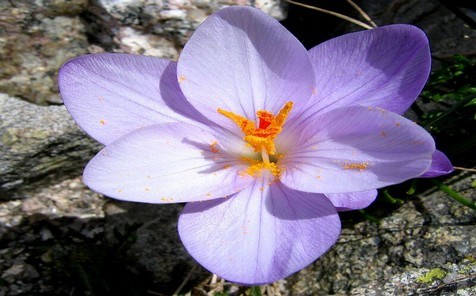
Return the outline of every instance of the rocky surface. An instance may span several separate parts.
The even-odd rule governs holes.
[[[170,295],[178,288],[193,266],[195,270],[187,280],[191,283],[196,283],[210,275],[195,264],[179,242],[176,227],[178,213],[181,209],[181,205],[164,206],[124,203],[109,200],[87,189],[82,183],[81,178],[76,177],[29,192],[29,198],[0,203],[0,274],[2,279],[0,295],[135,295],[146,295],[146,289]]]
[[[0,295],[84,295],[90,293],[98,295],[124,295],[154,293],[167,296],[178,289],[204,295],[225,291],[236,296],[244,291],[241,287],[217,280],[195,263],[180,243],[176,230],[176,221],[182,205],[153,205],[119,202],[107,199],[87,189],[78,176],[85,163],[100,146],[81,132],[61,106],[40,107],[14,98],[3,96],[1,102],[2,154],[8,156],[1,159],[4,201],[0,205],[0,284],[6,292]],[[470,295],[476,293],[476,212],[459,204],[440,191],[431,190],[414,196],[398,209],[386,209],[378,224],[367,220],[356,222],[344,214],[344,226],[340,240],[330,251],[311,266],[288,278],[263,288],[264,295],[304,295],[351,294],[387,295],[448,294]],[[455,177],[450,183],[453,188],[468,197],[474,196],[476,175],[467,174]],[[385,204],[376,204],[376,208],[385,207]]]
[[[181,205],[151,205],[117,202],[103,197],[86,189],[79,178],[73,178],[30,192],[30,198],[5,202],[0,205],[0,270],[6,295],[83,295],[93,292],[97,295],[123,295],[124,289],[147,296],[149,292],[161,295],[171,295],[187,277],[183,291],[193,290],[196,295],[207,295],[226,290],[233,296],[241,292],[240,287],[220,281],[215,281],[187,255],[180,243],[176,231],[176,221]],[[471,210],[455,202],[439,191],[432,190],[423,194],[382,218],[379,224],[365,220],[354,224],[347,222],[339,241],[330,251],[311,266],[288,278],[263,288],[265,295],[438,295],[473,295],[476,291],[476,214]],[[469,197],[474,190],[469,184],[476,179],[476,175],[466,176],[451,186]]]
[[[2,156],[0,160],[0,199],[24,198],[30,189],[42,186],[50,182],[56,182],[68,176],[79,175],[87,162],[101,147],[97,142],[89,138],[79,129],[66,110],[65,106],[53,106],[47,107],[35,105],[0,93],[0,152]]]
[[[0,0],[0,84],[0,93],[6,93],[38,104],[61,103],[57,86],[57,72],[60,66],[69,59],[83,54],[106,51],[113,52],[123,52],[148,55],[171,59],[177,59],[179,51],[199,24],[210,14],[226,6],[233,5],[251,5],[261,9],[278,19],[282,19],[286,16],[279,0],[151,0],[131,1],[109,0],[76,0],[60,1],[40,0],[36,1],[24,0],[16,1]]]
[[[254,4],[281,20],[285,14],[278,1],[258,0],[206,0],[120,1],[116,0],[22,1],[0,1],[0,43],[0,91],[9,94],[0,94],[0,236],[0,296],[9,295],[170,295],[176,291],[196,295],[216,295],[223,292],[238,296],[245,288],[225,282],[211,275],[194,262],[181,245],[176,230],[177,217],[183,205],[153,205],[118,202],[104,197],[87,189],[81,181],[80,174],[86,162],[102,147],[78,128],[62,106],[35,106],[12,96],[39,103],[60,103],[55,83],[57,69],[66,59],[89,52],[116,51],[144,54],[174,59],[195,28],[209,14],[225,5]],[[344,226],[340,240],[326,255],[295,275],[262,288],[263,295],[476,295],[476,212],[452,200],[442,192],[431,189],[419,193],[399,207],[377,202],[368,212],[378,209],[380,223],[355,218],[356,214],[343,214]],[[393,0],[384,5],[382,1],[363,1],[364,7],[379,25],[398,22],[413,23],[422,27],[429,35],[435,55],[443,57],[457,53],[475,54],[474,33],[436,1],[410,0]],[[448,181],[454,189],[470,198],[475,197],[475,175],[465,174]]]
[[[56,74],[60,66],[68,59],[88,52],[88,38],[86,34],[86,29],[79,15],[87,6],[88,0],[54,1],[16,1],[0,0],[0,57],[0,92],[19,97],[36,103],[61,102],[57,91]]]
[[[440,191],[431,190],[416,196],[398,209],[376,223],[367,220],[345,227],[337,244],[311,267],[304,270],[289,279],[289,289],[292,295],[326,295],[330,294],[375,295],[455,295],[474,295],[476,291],[476,212],[456,202]],[[470,185],[476,180],[475,173],[456,177],[448,182],[455,190],[469,197],[475,197],[475,187]]]

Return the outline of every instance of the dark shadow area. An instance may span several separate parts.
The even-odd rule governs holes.
[[[9,228],[4,226],[0,228],[1,271],[0,290],[7,289],[5,295],[69,295],[73,296],[86,295],[106,296],[111,295],[172,295],[182,283],[195,263],[186,253],[181,245],[175,230],[175,223],[170,219],[176,219],[178,207],[171,208],[168,215],[158,216],[151,222],[150,215],[161,206],[145,204],[117,203],[125,212],[102,219],[53,218],[39,214],[35,214],[27,217],[17,226]],[[194,268],[194,272],[181,291],[188,291],[210,275],[201,268]],[[147,262],[141,252],[147,252],[152,249],[154,254],[145,254],[151,259]],[[154,236],[150,237],[150,226],[155,227]],[[155,259],[156,270],[150,270],[151,264]],[[164,224],[163,230],[154,226]],[[159,277],[160,272],[167,276]]]
[[[286,3],[288,10],[288,17],[280,23],[287,28],[307,49],[309,49],[327,40],[340,35],[340,30],[335,29],[342,26],[343,21],[333,16],[292,4]],[[349,4],[344,0],[297,0],[297,2],[334,11],[351,16],[355,16],[355,12]]]

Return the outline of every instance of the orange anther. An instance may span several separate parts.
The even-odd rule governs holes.
[[[259,110],[256,114],[258,118],[258,128],[253,121],[229,111],[224,110],[219,108],[217,111],[230,119],[240,128],[245,135],[243,139],[254,148],[255,152],[261,152],[263,147],[269,155],[275,155],[276,153],[274,144],[274,140],[281,131],[287,117],[293,106],[293,102],[287,102],[275,117],[271,112],[264,110]]]

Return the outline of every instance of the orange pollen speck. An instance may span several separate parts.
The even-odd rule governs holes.
[[[341,166],[345,169],[349,169],[354,170],[363,171],[368,167],[369,163],[368,162],[364,162],[362,163],[350,163],[344,164]]]
[[[210,151],[214,153],[218,153],[219,151],[219,150],[216,146],[219,144],[217,143],[219,142],[215,141],[211,143],[210,146]]]

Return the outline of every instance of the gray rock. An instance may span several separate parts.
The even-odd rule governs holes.
[[[93,245],[97,242],[103,242],[105,248],[119,247],[129,268],[137,273],[149,274],[155,284],[161,287],[177,288],[193,266],[194,271],[189,280],[196,281],[209,275],[193,261],[180,243],[177,233],[177,220],[181,205],[154,205],[116,202],[103,197],[86,188],[79,177],[85,165],[102,146],[82,132],[73,121],[63,106],[40,106],[1,94],[0,99],[0,175],[1,197],[5,200],[0,205],[0,240],[4,246],[9,246],[0,257],[0,271],[11,285],[8,291],[36,291],[40,288],[32,282],[41,275],[45,291],[50,291],[57,275],[51,270],[53,264],[76,252],[77,242],[88,241]],[[35,243],[51,250],[40,255],[46,266],[36,269],[25,263],[32,259],[31,253],[14,251],[25,247],[35,253]],[[103,204],[109,201],[105,209]]]
[[[87,162],[101,147],[98,143],[87,136],[80,130],[63,106],[57,106],[45,107],[32,104],[0,93],[0,152],[2,156],[0,160],[0,195],[1,199],[22,198],[24,193],[37,187],[42,186],[50,182],[58,182],[66,177],[79,175]]]
[[[56,79],[57,70],[66,60],[87,52],[88,43],[85,28],[77,14],[86,8],[87,0],[57,1],[10,1],[0,0],[1,9],[0,14],[0,70],[0,92],[19,97],[34,102],[42,104],[49,102],[57,103],[61,102],[58,93]]]
[[[359,222],[352,227],[344,228],[338,242],[329,252],[310,267],[289,278],[288,287],[292,295],[325,295],[333,293],[359,295],[418,295],[428,293],[450,293],[454,292],[474,294],[476,290],[476,212],[458,203],[440,191],[432,190],[416,197],[382,220],[378,224],[368,221]],[[476,178],[475,174],[454,180],[453,188],[468,197],[474,197],[475,189],[470,186]],[[432,273],[437,275],[432,277]]]
[[[50,103],[61,104],[57,84],[57,72],[61,65],[69,59],[87,53],[108,51],[141,54],[170,59],[177,59],[179,51],[199,24],[209,15],[221,8],[231,5],[253,5],[279,19],[284,19],[285,13],[278,0],[180,0],[154,1],[150,0],[134,1],[100,0],[89,1],[85,0],[53,1],[46,0],[30,1],[14,1],[0,0],[0,74],[0,93],[4,93],[43,105]]]
[[[135,1],[101,0],[94,0],[88,11],[91,23],[89,27],[90,35],[97,36],[98,42],[106,48],[128,52],[127,43],[133,39],[136,44],[134,53],[142,52],[156,56],[170,58],[170,48],[181,49],[197,27],[211,14],[226,6],[237,5],[244,5],[253,6],[262,10],[279,20],[285,19],[286,13],[280,0],[167,0],[153,1],[149,0]],[[149,44],[156,46],[158,35],[162,40],[154,50],[164,49],[164,53],[150,53]],[[121,35],[130,35],[126,42]],[[165,48],[164,43],[170,43],[175,44]],[[136,33],[131,35],[132,31]]]
[[[171,294],[190,272],[189,282],[197,283],[210,275],[195,263],[179,242],[175,224],[182,205],[154,205],[125,203],[108,200],[86,188],[78,177],[87,162],[101,146],[79,130],[62,106],[39,107],[1,93],[0,103],[0,197],[7,200],[0,203],[0,274],[7,280],[6,295],[72,294],[71,286],[59,284],[67,272],[74,279],[74,267],[87,268],[86,279],[93,279],[99,265],[117,264],[102,271],[113,272],[119,261],[123,274],[150,278],[159,292]],[[146,54],[174,59],[191,33],[210,13],[226,5],[253,3],[279,19],[285,17],[278,1],[219,0],[119,1],[112,0],[30,1],[1,1],[0,24],[0,90],[37,102],[56,101],[55,72],[66,59],[86,52],[117,51]],[[389,212],[378,225],[365,221],[344,228],[339,243],[314,264],[293,276],[262,289],[269,294],[293,295],[346,294],[356,295],[443,294],[474,295],[476,272],[475,212],[458,204],[439,191],[431,191],[417,197],[394,212]],[[416,23],[429,33],[436,55],[444,56],[459,52],[474,53],[473,39],[463,37],[467,32],[459,20],[447,15],[442,16],[443,8],[434,1],[396,0],[383,6],[375,1],[363,1],[364,7],[381,25],[394,22]],[[469,187],[475,176],[466,176],[451,186],[469,197],[474,195],[474,189]],[[239,291],[238,287],[213,281],[212,285],[201,285],[201,291],[222,291],[225,284],[228,291]],[[430,21],[433,17],[442,20],[437,24],[451,29],[440,29]],[[81,282],[75,282],[74,289],[81,289]]]
[[[173,43],[167,39],[154,34],[143,34],[130,27],[122,27],[114,39],[118,44],[119,48],[124,52],[159,57],[174,60],[178,60],[178,52]]]
[[[195,282],[211,275],[205,270],[197,264],[184,248],[180,241],[177,231],[177,223],[179,214],[183,206],[182,204],[159,205],[121,202],[111,200],[107,205],[105,210],[106,216],[106,232],[107,240],[112,244],[118,241],[116,234],[118,230],[124,232],[132,226],[136,225],[136,230],[133,231],[134,238],[132,242],[128,247],[126,254],[134,264],[134,268],[146,271],[152,275],[155,282],[165,286],[178,287],[183,279],[191,272],[190,281]]]

